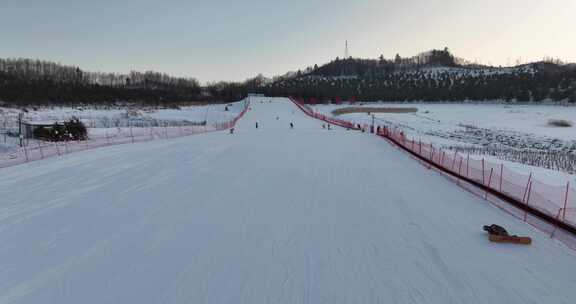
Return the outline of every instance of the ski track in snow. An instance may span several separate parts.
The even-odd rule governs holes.
[[[284,98],[269,103],[253,97],[252,108],[239,123],[234,134],[220,132],[154,142],[108,147],[3,169],[0,178],[0,303],[415,303],[572,303],[576,297],[576,253],[453,184],[377,137],[341,129],[323,130],[319,122],[306,117]],[[482,231],[482,224],[501,223],[512,233],[531,235],[535,241],[532,246],[491,244]],[[295,122],[295,130],[288,129],[290,121]],[[257,120],[261,129],[253,128]]]

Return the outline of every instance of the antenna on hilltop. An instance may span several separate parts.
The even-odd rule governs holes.
[[[348,42],[346,39],[345,46],[345,52],[344,59],[347,59],[349,56],[348,46]]]

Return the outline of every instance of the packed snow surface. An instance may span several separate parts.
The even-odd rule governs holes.
[[[221,132],[154,142],[108,147],[3,169],[0,176],[0,303],[333,303],[573,303],[576,298],[576,253],[431,171],[378,137],[341,129],[323,130],[321,123],[306,117],[286,99],[252,99],[252,108],[240,122],[233,134]],[[530,246],[489,243],[481,225],[499,223],[515,234],[532,236],[534,243]]]

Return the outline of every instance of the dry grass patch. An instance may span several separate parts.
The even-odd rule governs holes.
[[[348,107],[344,108],[337,109],[332,111],[332,114],[336,116],[345,114],[356,113],[369,113],[367,114],[376,113],[414,113],[418,111],[418,108],[409,107],[405,108],[401,107]]]

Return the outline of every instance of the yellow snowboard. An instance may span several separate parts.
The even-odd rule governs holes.
[[[532,239],[530,237],[510,236],[505,236],[499,235],[489,234],[489,240],[493,242],[502,243],[512,243],[516,244],[529,245],[532,243]]]

